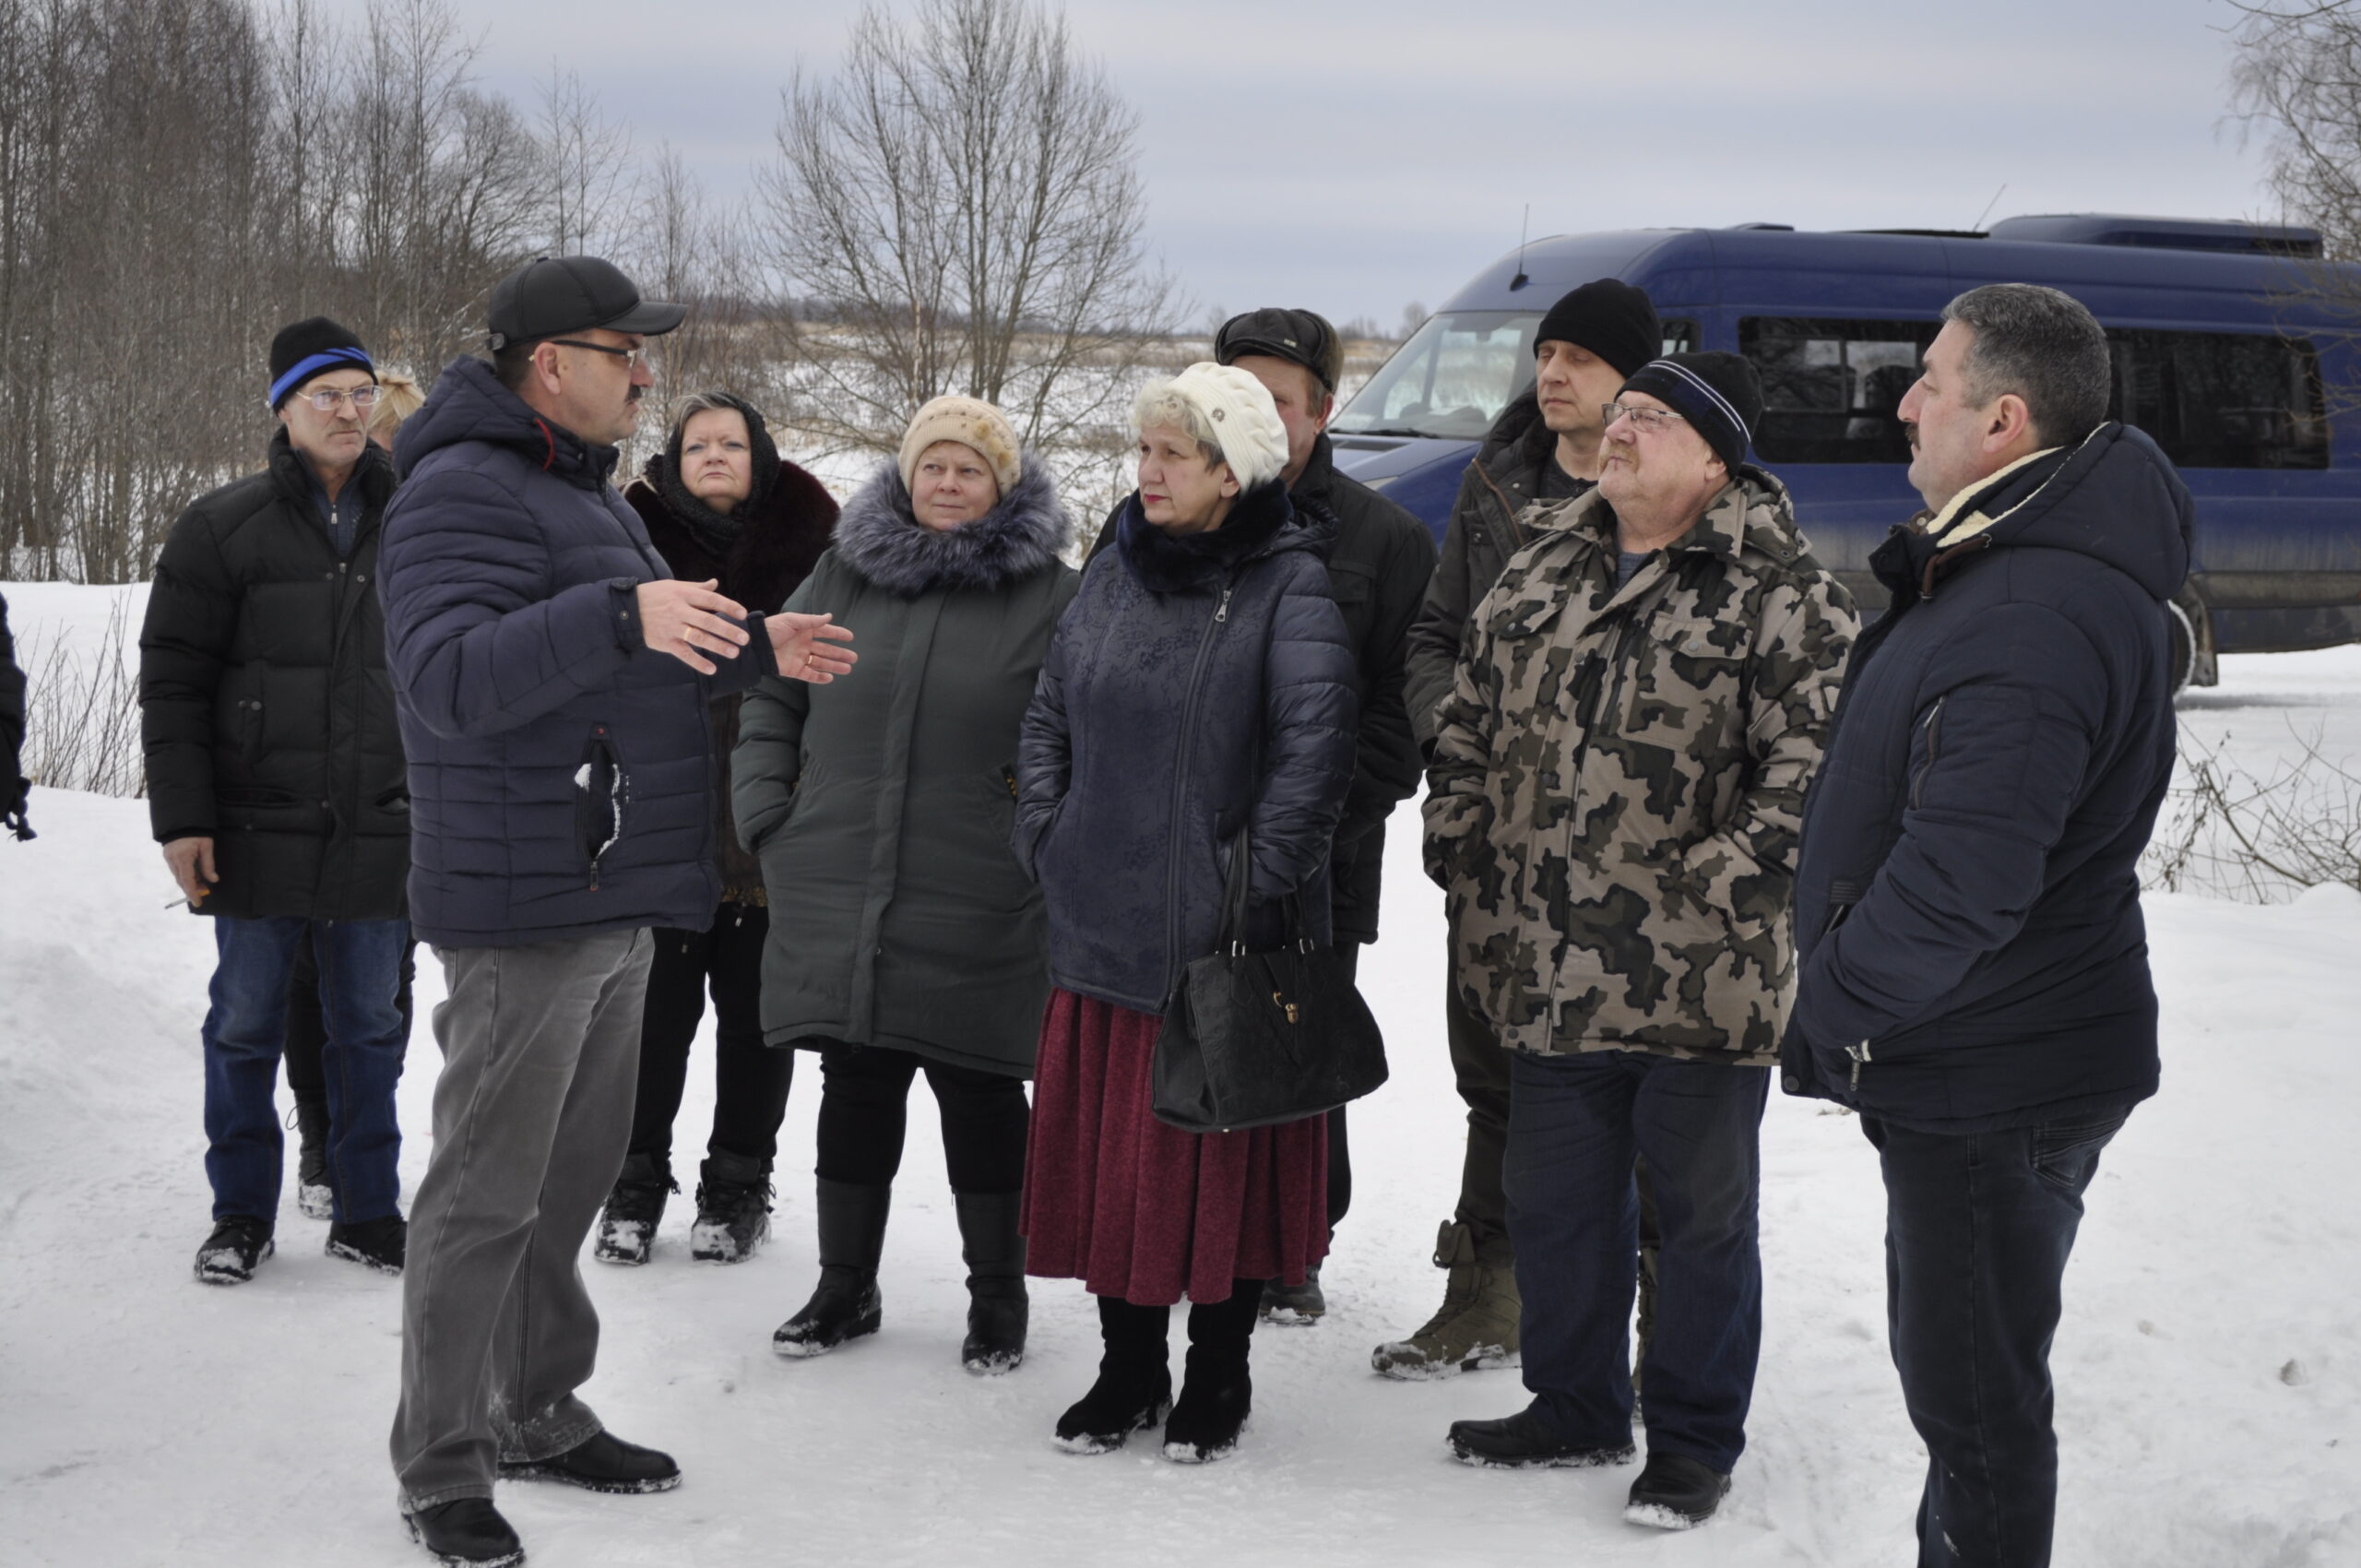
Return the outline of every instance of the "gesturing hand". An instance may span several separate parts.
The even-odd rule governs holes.
[[[718,592],[718,579],[694,584],[672,578],[639,584],[635,595],[646,644],[652,650],[672,655],[701,674],[713,674],[718,667],[705,654],[732,659],[749,639],[748,632],[732,621],[742,621],[747,613],[742,605]]]
[[[854,634],[850,628],[836,625],[828,614],[778,612],[766,616],[765,624],[772,642],[781,675],[817,684],[830,683],[836,675],[848,673],[859,658],[856,652],[835,645],[852,641]]]

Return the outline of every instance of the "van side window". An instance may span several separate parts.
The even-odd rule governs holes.
[[[2321,469],[2328,467],[2330,447],[2318,350],[2308,341],[2260,335],[2110,329],[2115,390],[2109,415],[2149,434],[2176,465],[2186,468]]]
[[[1693,351],[1698,347],[1698,328],[1695,320],[1684,318],[1666,318],[1661,322],[1662,340],[1662,352],[1667,355]]]
[[[1742,316],[1738,323],[1739,351],[1754,364],[1762,379],[1765,405],[1754,445],[1764,463],[1907,463],[1911,456],[1897,410],[1902,398],[1917,378],[1920,357],[1940,327],[1932,321],[1889,321]]]

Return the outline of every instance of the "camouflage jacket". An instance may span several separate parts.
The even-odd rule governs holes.
[[[1847,592],[1808,552],[1783,485],[1745,466],[1686,536],[1654,556],[1619,591],[1614,514],[1597,491],[1524,519],[1540,537],[1515,555],[1473,615],[1468,644],[1441,715],[1426,808],[1426,868],[1448,894],[1454,984],[1509,1047],[1544,1053],[1619,1049],[1752,1065],[1774,1063],[1795,978],[1787,916],[1803,794],[1821,756],[1857,621]]]

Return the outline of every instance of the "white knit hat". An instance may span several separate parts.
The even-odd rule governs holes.
[[[1013,428],[1003,411],[988,402],[956,394],[935,398],[920,409],[908,425],[898,452],[898,467],[907,489],[914,491],[918,462],[927,448],[938,442],[949,441],[966,445],[980,456],[993,472],[999,491],[1004,498],[1015,486],[1021,474],[1022,451]]]
[[[1280,477],[1289,455],[1287,435],[1268,389],[1248,371],[1202,361],[1189,366],[1167,385],[1203,414],[1213,431],[1215,441],[1243,491]]]

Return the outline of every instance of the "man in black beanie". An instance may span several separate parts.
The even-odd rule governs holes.
[[[291,324],[271,343],[264,403],[278,417],[265,470],[199,497],[173,526],[160,558],[140,639],[142,721],[152,826],[170,871],[195,912],[213,917],[219,958],[203,1029],[205,1120],[215,1226],[196,1258],[196,1277],[213,1285],[243,1283],[273,1250],[284,1144],[274,1100],[291,972],[304,944],[316,956],[326,1037],[326,1152],[334,1193],[327,1252],[390,1274],[403,1268],[407,1230],[397,1204],[399,1138],[394,1099],[408,1038],[396,991],[408,943],[409,798],[375,582],[381,514],[395,487],[391,463],[364,433],[379,388],[370,357],[352,333],[323,316]]]
[[[1602,415],[1598,483],[1567,506],[1527,515],[1536,540],[1514,557],[1477,611],[1437,724],[1427,805],[1426,866],[1450,897],[1453,976],[1463,1006],[1484,1020],[1509,1052],[1513,1089],[1503,1174],[1522,1306],[1522,1368],[1531,1404],[1506,1418],[1454,1422],[1448,1441],[1465,1462],[1493,1467],[1618,1465],[1634,1456],[1629,1330],[1637,1283],[1634,1158],[1644,1159],[1660,1225],[1655,1332],[1643,1348],[1647,1464],[1629,1492],[1628,1521],[1669,1529],[1697,1525],[1715,1512],[1743,1445],[1760,1340],[1759,1127],[1794,981],[1789,904],[1803,796],[1821,755],[1856,623],[1847,594],[1808,552],[1782,484],[1742,460],[1762,398],[1751,366],[1735,355],[1665,355],[1634,370]]]
[[[1406,703],[1415,736],[1423,749],[1433,745],[1435,711],[1448,693],[1467,619],[1513,553],[1534,538],[1522,515],[1537,503],[1562,503],[1589,491],[1599,472],[1602,406],[1612,400],[1627,376],[1663,351],[1661,325],[1645,292],[1619,279],[1602,279],[1579,286],[1554,303],[1536,329],[1536,385],[1506,406],[1463,479],[1438,565],[1408,636]],[[1442,1226],[1433,1261],[1450,1271],[1443,1305],[1408,1338],[1380,1345],[1371,1357],[1376,1371],[1393,1378],[1429,1378],[1515,1362],[1519,1347],[1519,1306],[1501,1174],[1509,1108],[1508,1061],[1489,1028],[1462,1006],[1455,985],[1447,991],[1446,1028],[1458,1091],[1468,1109],[1468,1135],[1456,1214]]]

